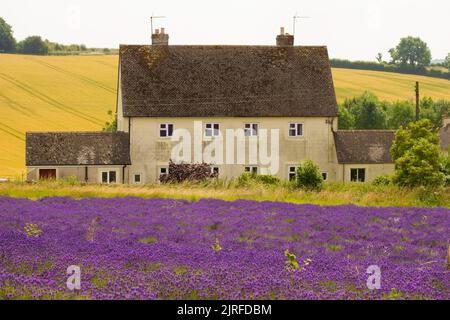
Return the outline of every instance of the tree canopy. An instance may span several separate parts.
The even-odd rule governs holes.
[[[12,27],[8,24],[6,22],[3,18],[0,17],[0,52],[10,53],[15,51],[16,44],[16,40],[14,39],[13,34]]]
[[[29,37],[28,37],[24,40],[18,43],[18,51],[25,54],[29,54],[44,55],[48,54],[48,47],[45,42],[44,42],[40,36],[31,36]]]
[[[426,43],[419,38],[415,37],[407,36],[409,37],[402,38],[399,43],[396,47],[389,50],[393,63],[398,64],[403,67],[407,67],[415,69],[423,68],[429,65],[431,61],[431,52]]]
[[[441,160],[441,155],[439,145],[439,137],[432,124],[428,119],[424,119],[417,122],[412,123],[406,128],[401,127],[396,133],[391,149],[391,153],[395,166],[394,182],[400,185],[410,187],[423,185],[428,186],[437,186],[442,185],[445,181],[445,175],[442,171]]]

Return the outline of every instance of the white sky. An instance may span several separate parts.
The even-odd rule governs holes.
[[[377,52],[382,52],[385,59],[389,59],[388,50],[396,45],[401,37],[411,35],[420,37],[429,45],[434,59],[444,58],[450,50],[450,0],[444,0],[253,0],[60,0],[0,0],[0,14],[13,28],[15,37],[20,40],[30,35],[39,35],[52,41],[68,44],[73,43],[83,43],[90,47],[106,47],[117,48],[119,44],[139,44],[150,43],[150,15],[165,15],[168,18],[156,21],[155,27],[165,27],[170,35],[170,44],[228,44],[273,45],[280,26],[285,26],[287,32],[292,33],[292,16],[296,13],[311,18],[298,21],[295,41],[297,45],[327,45],[331,57],[338,58],[373,60]]]

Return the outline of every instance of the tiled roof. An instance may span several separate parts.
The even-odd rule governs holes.
[[[377,164],[392,163],[390,151],[395,134],[395,131],[387,130],[339,130],[334,133],[338,163],[369,164]]]
[[[290,46],[161,46],[140,45],[121,45],[120,50],[120,74],[124,116],[175,117],[231,117],[258,116],[262,117],[277,116],[284,117],[337,116],[337,106],[331,71],[326,47]]]
[[[125,165],[130,163],[129,134],[122,132],[49,132],[35,133],[31,132],[26,134],[26,166],[33,166],[60,165]]]

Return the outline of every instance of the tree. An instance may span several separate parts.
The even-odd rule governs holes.
[[[310,160],[306,160],[303,164],[298,166],[296,173],[296,186],[302,188],[319,191],[323,188],[323,178],[319,168],[314,162]]]
[[[353,115],[345,106],[341,105],[338,106],[339,111],[338,126],[338,128],[342,130],[346,130],[353,129],[355,125],[355,119]]]
[[[383,63],[383,57],[382,53],[378,53],[376,57],[376,59],[380,64]]]
[[[6,53],[15,51],[16,44],[16,40],[14,39],[13,34],[12,27],[8,24],[6,22],[3,18],[0,17],[0,52],[6,52]]]
[[[405,127],[411,122],[415,121],[415,108],[411,102],[407,101],[397,101],[389,106],[387,114],[388,114],[388,127],[391,129],[397,129],[401,126]]]
[[[450,101],[444,100],[434,101],[429,97],[423,97],[420,102],[421,109],[420,114],[421,119],[429,119],[433,124],[435,128],[441,128],[443,124],[442,122],[443,118],[450,110]]]
[[[354,117],[354,129],[387,129],[387,119],[386,113],[383,109],[382,105],[378,99],[375,95],[369,92],[365,92],[361,95],[344,101],[344,107],[346,107]]]
[[[432,124],[428,119],[424,119],[411,124],[406,128],[401,127],[396,133],[391,150],[391,154],[395,164],[394,182],[402,186],[408,186],[410,187],[423,185],[428,186],[439,186],[443,184],[445,180],[445,174],[441,172],[442,166],[440,160],[439,137]]]
[[[448,68],[449,70],[450,68],[450,54],[449,52],[445,59],[443,63],[444,67]]]
[[[426,43],[419,38],[409,36],[401,39],[399,44],[394,48],[390,49],[389,52],[392,58],[392,62],[399,65],[403,67],[407,67],[415,69],[422,69],[430,64],[431,60],[431,53]]]
[[[19,52],[26,54],[47,55],[49,50],[48,46],[47,45],[42,39],[40,36],[31,36],[27,38],[19,43],[18,46]]]

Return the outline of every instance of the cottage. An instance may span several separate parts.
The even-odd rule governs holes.
[[[169,35],[162,29],[152,35],[152,45],[120,45],[117,109],[118,131],[113,133],[98,132],[28,133],[26,137],[26,160],[29,180],[74,176],[81,181],[96,183],[121,183],[140,184],[158,181],[160,175],[168,172],[168,164],[177,150],[185,161],[210,163],[221,178],[233,178],[245,171],[273,174],[283,179],[293,179],[298,164],[309,158],[319,165],[324,179],[332,181],[368,181],[382,174],[391,173],[394,168],[389,151],[394,135],[393,131],[337,131],[338,112],[327,48],[322,46],[294,46],[293,36],[285,33],[283,27],[274,46],[169,45]],[[264,161],[265,155],[270,157],[270,161]]]

